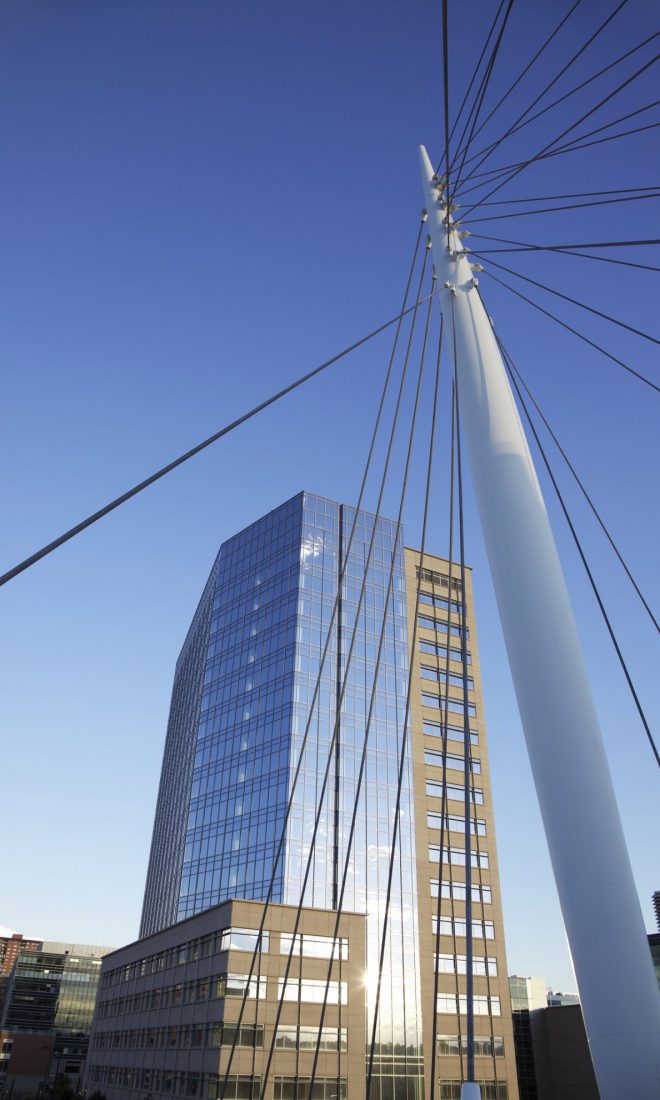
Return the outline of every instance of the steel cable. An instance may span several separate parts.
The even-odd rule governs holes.
[[[569,331],[586,343],[620,366],[629,373],[660,394],[660,387],[620,359],[555,315],[491,272],[487,270],[485,273],[496,282]]]
[[[301,744],[300,752],[294,773],[271,876],[248,974],[244,993],[239,1011],[234,1038],[225,1070],[225,1076],[218,1100],[223,1100],[229,1074],[233,1063],[239,1032],[247,1002],[257,956],[260,951],[269,905],[271,901],[280,860],[282,856],[287,827],[301,771],[315,707],[318,699],[323,671],[333,635],[346,567],[345,562],[340,571],[337,591],[326,636]],[[398,344],[403,318],[409,311],[406,307],[418,254],[426,216],[422,215],[403,299],[403,307],[397,327],[382,390],[368,454],[363,475],[347,548],[347,560],[352,545],[370,470]],[[420,306],[418,301],[412,310]],[[428,253],[428,248],[425,253],[425,260]]]
[[[489,263],[520,279],[570,303],[623,329],[637,335],[653,344],[660,345],[660,339],[653,336],[573,297],[555,289],[531,277],[511,269],[497,261],[491,259]]]
[[[398,323],[427,299],[423,299],[396,316],[390,319],[301,377],[233,421],[94,513],[0,576],[0,586],[4,585],[123,504],[196,455],[317,375],[390,327]]]
[[[588,562],[583,548],[551,466],[513,371],[510,356],[493,328],[494,334],[502,353],[508,374],[530,427],[572,536],[591,586],[623,672],[657,764],[660,768],[660,754],[656,745],[643,709],[599,590]]]
[[[307,1100],[312,1100],[312,1092],[318,1064],[321,1037],[327,1008],[329,985],[337,943],[350,864],[350,860],[357,821],[357,817],[367,759],[367,752],[377,694],[378,680],[386,631],[388,610],[393,590],[394,572],[396,561],[396,539],[394,552],[392,557],[385,600],[385,605],[376,658],[373,683],[370,697],[363,745],[357,779],[354,803],[347,842],[343,873],[335,920],[330,958],[326,980],[326,987],[321,1012],[309,1090]],[[442,323],[441,325],[435,378],[430,437],[426,495],[428,499],[432,466],[432,459],[435,437],[440,370],[440,350],[442,342]],[[422,354],[424,358],[428,336],[432,303],[430,302],[427,316]],[[405,493],[402,493],[397,522],[397,538],[401,526]]]
[[[292,937],[292,946],[289,951],[283,979],[283,997],[278,1000],[273,1029],[273,1036],[262,1080],[262,1092],[265,1088],[273,1061],[278,1023],[281,1018],[284,1001],[284,994],[295,947],[301,913],[303,909],[313,854],[315,850],[323,803],[328,783],[334,748],[339,734],[341,709],[343,703],[354,646],[359,630],[360,614],[366,590],[366,579],[371,562],[376,539],[376,525],[374,521],[366,558],[359,600],[355,610],[355,619],[338,702],[327,765],[323,775],[316,817],[312,832],[309,852]],[[386,458],[383,479],[376,509],[376,520],[381,508],[389,462],[404,386],[414,327],[412,323],[393,426]],[[420,364],[415,401],[410,431],[408,453],[404,478],[403,495],[406,491],[411,450],[414,439],[423,369],[423,359]],[[424,274],[429,252],[427,248],[421,278]],[[350,559],[346,553],[346,563]]]

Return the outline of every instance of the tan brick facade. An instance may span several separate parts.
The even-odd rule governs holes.
[[[431,1054],[433,1030],[434,959],[436,940],[432,924],[439,902],[432,894],[432,882],[439,880],[439,864],[434,856],[440,844],[440,829],[430,827],[429,814],[441,815],[442,799],[426,792],[429,781],[438,792],[446,780],[449,796],[463,786],[464,775],[457,765],[463,756],[462,672],[458,609],[441,606],[450,599],[448,561],[425,553],[421,587],[422,601],[416,610],[419,552],[405,548],[409,640],[412,644],[416,613],[435,621],[435,629],[418,623],[413,665],[411,712],[415,798],[417,865],[426,1093],[430,1097]],[[500,1014],[475,1014],[475,1039],[487,1044],[493,1036],[502,1042],[475,1058],[475,1078],[482,1083],[482,1097],[518,1100],[518,1094],[492,800],[471,575],[466,569],[466,590],[470,689],[467,696],[476,713],[470,717],[470,729],[477,737],[471,753],[480,770],[471,779],[480,801],[473,805],[472,815],[480,821],[472,838],[473,857],[489,866],[473,867],[473,921],[492,932],[492,938],[474,935],[474,963],[488,972],[474,976],[474,993],[481,1009],[497,1008]],[[445,829],[443,845],[456,854],[444,853],[442,877],[448,897],[442,897],[441,918],[460,922],[465,916],[465,902],[460,897],[466,874],[458,853],[464,849],[463,826],[456,820],[456,828]],[[460,1055],[439,1053],[436,1065],[436,1100],[451,1100],[462,1077]],[[448,725],[453,727],[447,740],[448,766],[445,776],[441,767],[442,741],[439,727],[445,711],[425,704],[424,694],[444,699],[446,690],[449,698]],[[437,1036],[465,1037],[466,1017],[455,1010],[438,1012]],[[453,966],[450,960],[465,955],[465,936],[441,933],[440,950],[447,971]],[[465,974],[439,973],[438,996],[452,1000],[465,991]],[[450,820],[464,816],[464,800],[446,797],[446,813]],[[451,601],[459,600],[459,568],[453,565]],[[430,677],[433,670],[443,678],[448,668],[451,681],[446,685]],[[446,645],[452,650],[447,667]],[[436,607],[425,601],[430,598],[439,601]],[[453,1046],[443,1041],[442,1050]]]

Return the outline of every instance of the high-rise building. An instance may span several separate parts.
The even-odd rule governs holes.
[[[380,996],[372,1100],[418,1100],[429,1083],[434,1011],[438,1015],[439,1100],[458,1097],[465,1052],[465,846],[463,840],[463,694],[460,614],[465,613],[472,778],[472,916],[474,939],[476,1066],[484,1100],[518,1100],[487,751],[471,583],[468,579],[465,609],[460,608],[456,566],[450,594],[447,561],[426,555],[419,579],[419,553],[405,550],[395,522],[304,492],[222,544],[177,663],[138,944],[130,945],[130,965],[159,956],[160,936],[192,936],[194,920],[217,905],[219,921],[230,898],[262,903],[273,880],[271,899],[284,915],[302,901],[307,922],[315,910],[366,914],[366,1047],[370,1046],[377,990]],[[136,1062],[104,1067],[101,1049],[95,1058],[98,1081],[114,1100],[116,1081],[131,1079]],[[363,743],[368,722],[369,741],[345,888],[341,894]],[[372,690],[391,568],[392,585],[373,707]],[[298,1026],[313,1027],[320,1007],[302,997]],[[416,631],[408,737],[404,735],[412,630]],[[275,1097],[306,1096],[303,1085],[283,1087],[275,1067]],[[396,800],[401,808],[396,859],[389,865]],[[386,910],[389,924],[379,985],[380,937]],[[445,760],[440,729],[446,697],[449,716]],[[306,871],[318,805],[317,843]],[[435,965],[439,969],[437,1005],[433,1005]],[[335,1090],[317,1095],[343,1096],[339,1076]],[[121,951],[107,965],[121,971]],[[257,1079],[262,1063],[261,1054],[252,1061]],[[144,1002],[137,989],[130,1011]],[[439,950],[435,947],[440,905]]]

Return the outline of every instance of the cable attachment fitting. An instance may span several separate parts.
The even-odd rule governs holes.
[[[422,223],[425,223],[428,219],[428,214],[426,210],[427,209],[422,209],[421,214],[421,219]]]
[[[473,277],[472,277],[468,284],[468,289],[473,289],[479,286],[479,281],[477,278]]]
[[[427,235],[426,242],[426,248],[427,250],[431,249],[432,245],[432,241],[430,235]]]
[[[458,234],[461,239],[465,239],[471,236],[472,235],[470,231],[468,230],[460,230]],[[455,223],[458,225],[461,223]]]
[[[473,271],[479,272],[483,272],[484,271],[484,267],[480,263],[476,263],[470,265]]]
[[[456,290],[455,284],[449,281],[445,281],[443,285],[444,285],[444,288],[448,289],[454,294],[455,294]]]

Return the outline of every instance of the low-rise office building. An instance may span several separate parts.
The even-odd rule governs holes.
[[[218,1098],[225,1073],[230,1070],[225,1100],[249,1100],[263,1095],[276,1100],[291,1100],[304,1094],[312,1072],[327,985],[328,991],[313,1092],[314,1100],[342,1100],[363,1093],[365,1076],[365,915],[342,912],[331,963],[336,912],[324,909],[302,909],[295,939],[297,907],[277,904],[267,906],[260,952],[254,953],[264,909],[262,902],[230,900],[105,956],[85,1080],[88,1091],[98,1088],[111,1100],[124,1100],[140,1094]],[[242,1019],[240,1013],[246,987],[248,992]],[[262,1085],[270,1061],[267,1086]]]

